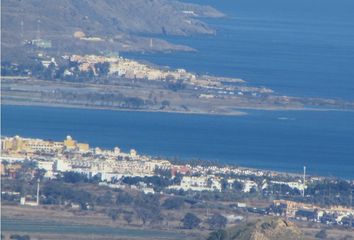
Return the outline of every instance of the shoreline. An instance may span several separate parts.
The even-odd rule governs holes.
[[[82,107],[74,107],[67,105],[63,106],[59,106],[47,104],[39,104],[33,105],[32,103],[26,104],[15,104],[1,103],[2,106],[15,106],[33,107],[56,108],[72,109],[95,110],[109,111],[128,112],[144,112],[148,113],[150,112],[155,113],[178,114],[201,115],[205,115],[206,116],[210,115],[215,116],[243,116],[251,114],[246,112],[244,114],[236,115],[230,115],[210,113],[198,113],[194,112],[192,113],[184,112],[164,111],[142,110],[116,109],[104,108]],[[297,177],[302,176],[302,166],[299,167],[299,171],[283,170],[278,170],[267,168],[249,167],[243,164],[224,162],[215,161],[212,159],[204,159],[205,162],[209,162],[213,165],[218,166],[227,166],[236,167],[243,170],[260,171],[272,174],[293,176]],[[309,174],[308,176],[312,177],[334,179],[342,179],[351,181],[354,180],[354,177],[342,177],[324,174]],[[247,110],[264,111],[313,111],[310,109],[299,109],[301,110],[293,109],[282,110],[276,109],[272,110],[256,109],[249,109]],[[187,163],[189,161],[193,162],[194,158],[180,158],[180,161]],[[141,153],[147,156],[154,158],[159,157],[153,154]],[[165,155],[160,157],[168,159],[170,162],[173,157]],[[25,136],[23,137],[35,138],[35,136]],[[323,111],[333,111],[331,110],[326,110],[320,109]],[[103,147],[98,145],[94,147]],[[317,111],[318,109],[312,110]]]
[[[138,109],[132,109],[114,108],[106,107],[84,106],[79,106],[67,104],[59,104],[37,103],[23,103],[11,102],[9,103],[1,103],[1,105],[14,106],[35,107],[59,108],[73,109],[94,110],[114,111],[123,112],[136,112],[157,113],[175,114],[206,115],[213,115],[234,116],[241,116],[248,115],[246,112],[236,111],[234,113],[224,114],[219,113],[197,112],[173,111],[165,110],[160,110]]]
[[[148,154],[143,153],[142,157],[143,156],[147,157],[151,159],[165,159],[172,164],[177,165],[185,164],[193,166],[195,165],[198,166],[206,167],[210,166],[214,167],[223,168],[225,167],[237,169],[244,171],[250,171],[253,173],[249,175],[257,175],[256,172],[262,172],[263,176],[287,176],[300,178],[304,175],[301,171],[297,172],[288,170],[289,171],[283,170],[276,170],[267,168],[247,167],[247,166],[234,163],[228,163],[214,162],[213,160],[201,159],[202,163],[198,164],[193,164],[193,158],[180,158],[178,163],[173,161],[171,156],[159,156]],[[348,177],[328,176],[320,174],[315,174],[307,173],[307,177],[313,178],[324,179],[340,179],[348,181],[354,181],[354,177]],[[4,160],[6,161],[6,156],[0,155],[0,162]],[[26,138],[32,138],[39,139],[41,138],[30,136],[22,136]],[[1,138],[6,137],[12,137],[14,136],[1,135]],[[105,150],[107,149],[100,146],[93,146],[95,147],[99,147]],[[40,139],[46,141],[50,141],[47,139]]]
[[[290,111],[327,112],[354,112],[354,109],[347,109],[325,108],[310,108],[304,107],[300,108],[296,107],[285,108],[277,107],[265,107],[261,108],[255,107],[237,107],[234,112],[229,112],[221,113],[222,112],[189,111],[191,112],[174,110],[142,109],[134,109],[114,108],[110,107],[88,106],[82,106],[67,104],[52,104],[36,102],[28,102],[30,103],[10,101],[6,100],[6,102],[1,102],[0,104],[3,106],[13,106],[36,107],[59,108],[73,109],[96,110],[112,111],[129,112],[135,112],[158,113],[175,114],[198,115],[226,116],[245,116],[250,114],[246,111],[266,111],[283,112]]]

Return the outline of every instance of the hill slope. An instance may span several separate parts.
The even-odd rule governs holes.
[[[264,218],[266,219],[259,220],[252,222],[233,228],[228,229],[224,231],[222,230],[216,232],[212,232],[208,240],[271,240],[300,240],[304,239],[304,238],[300,230],[296,228],[293,224],[287,221],[281,219],[275,218]]]
[[[211,7],[179,2],[174,0],[54,0],[2,0],[1,5],[2,39],[1,43],[2,61],[26,62],[37,53],[23,43],[39,38],[52,41],[52,47],[45,50],[52,55],[58,56],[69,53],[82,54],[99,54],[103,52],[113,52],[122,51],[126,52],[135,51],[143,52],[148,51],[190,51],[195,50],[187,46],[173,44],[161,39],[160,35],[181,35],[185,36],[195,34],[214,34],[215,31],[198,18],[203,17],[222,17],[223,14]],[[100,41],[84,41],[74,37],[74,33],[78,31],[83,32],[86,36],[100,38]]]
[[[221,17],[224,15],[211,7],[166,0],[81,0],[28,0],[24,1],[18,0],[3,0],[1,4],[2,22],[2,31],[4,46],[11,46],[14,44],[19,44],[23,38],[28,40],[40,37],[50,39],[56,39],[67,36],[71,36],[74,32],[79,30],[83,31],[88,35],[111,36],[119,36],[125,38],[140,34],[190,35],[191,34],[213,34],[214,30],[209,27],[197,17]]]

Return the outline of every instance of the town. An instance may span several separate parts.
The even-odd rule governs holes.
[[[43,39],[35,39],[26,43],[38,49],[36,56],[33,56],[34,62],[30,64],[20,64],[5,62],[2,65],[2,76],[13,76],[36,77],[40,79],[52,80],[58,79],[75,82],[102,82],[102,77],[109,77],[114,84],[114,78],[131,80],[143,80],[168,82],[172,84],[172,90],[179,90],[179,85],[186,84],[194,88],[203,88],[205,93],[199,96],[212,98],[218,95],[236,95],[253,94],[253,96],[262,95],[269,95],[274,91],[264,87],[258,87],[246,86],[244,80],[236,78],[220,77],[205,75],[201,75],[189,72],[181,68],[175,70],[168,67],[163,67],[141,62],[120,56],[118,52],[109,52],[99,55],[80,55],[74,54],[70,55],[54,56],[50,55],[47,51],[47,47],[51,47],[51,42]]]
[[[124,153],[118,146],[111,150],[102,149],[97,147],[91,148],[88,143],[82,143],[68,136],[62,141],[53,141],[16,136],[1,138],[1,154],[2,198],[3,204],[9,203],[30,206],[63,204],[70,208],[85,211],[97,209],[101,205],[109,207],[108,216],[115,220],[121,213],[128,223],[141,220],[143,224],[170,221],[169,226],[180,226],[175,222],[181,221],[187,229],[194,228],[203,223],[210,224],[210,218],[216,221],[211,224],[231,224],[241,221],[250,216],[280,216],[300,222],[309,222],[333,226],[353,226],[354,215],[352,197],[354,186],[353,181],[343,180],[323,177],[307,176],[304,169],[304,174],[291,174],[227,165],[216,165],[209,162],[193,162],[163,159],[140,154],[134,149]],[[140,201],[138,210],[133,206],[131,211],[116,210],[113,206],[130,205],[134,197],[144,201],[153,201],[154,209],[161,205],[165,210],[178,209],[186,209],[185,216],[167,217],[159,211],[147,213]],[[96,193],[85,190],[78,190],[77,183],[85,183],[98,189]],[[195,220],[189,225],[190,221],[182,221],[191,217]],[[215,207],[221,210],[212,214]],[[152,208],[147,202],[146,208]],[[209,209],[206,213],[200,209]],[[65,188],[61,192],[58,188]],[[103,193],[103,189],[110,189]],[[117,193],[116,200],[112,200]],[[18,184],[29,185],[25,187]],[[163,204],[158,203],[164,199]]]
[[[23,41],[23,47],[30,52],[30,57],[20,61],[3,61],[1,65],[2,85],[2,103],[7,104],[23,104],[78,107],[84,108],[125,109],[133,110],[215,114],[232,115],[241,115],[245,114],[241,109],[299,109],[317,107],[328,109],[353,109],[353,102],[335,99],[307,98],[281,95],[269,88],[262,86],[255,86],[241,79],[221,76],[215,76],[204,73],[194,73],[182,68],[175,69],[168,67],[124,57],[118,51],[111,51],[72,53],[68,52],[62,53],[54,52],[55,48],[51,40],[40,38]],[[98,37],[86,37],[85,33],[79,31],[72,34],[75,41],[99,41]]]

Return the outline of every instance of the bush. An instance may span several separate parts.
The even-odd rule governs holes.
[[[144,225],[148,222],[146,221],[150,221],[150,223],[158,223],[162,221],[163,219],[161,215],[160,210],[155,208],[139,208],[135,210],[138,217],[139,218],[142,220],[143,225]]]
[[[116,209],[111,209],[110,211],[109,209],[108,216],[113,220],[111,221],[116,221],[119,217],[120,211]]]
[[[123,218],[127,223],[129,226],[131,222],[132,222],[133,218],[132,214],[125,214],[124,213]]]
[[[63,178],[64,182],[71,183],[88,182],[88,179],[86,175],[81,173],[73,172],[64,172],[63,174]]]
[[[120,192],[122,193],[119,193],[116,200],[116,204],[119,205],[131,205],[132,201],[133,203],[133,198],[130,194],[125,192]]]
[[[327,238],[327,234],[325,229],[324,229],[320,231],[314,236],[317,238],[322,239],[326,239]]]
[[[224,230],[217,230],[219,231],[212,232],[209,236],[207,240],[223,240],[228,239],[227,236],[227,232]]]
[[[188,229],[192,229],[198,227],[201,222],[201,218],[200,220],[195,214],[191,213],[187,213],[181,221],[182,221],[183,227],[183,228]]]
[[[113,197],[111,192],[110,191],[106,191],[104,195],[102,196],[97,197],[96,202],[96,204],[101,205],[107,206],[108,205],[112,205],[113,201],[112,202],[112,197]]]
[[[184,200],[181,198],[170,198],[166,199],[162,205],[165,209],[180,209],[184,204]]]
[[[64,202],[66,200],[70,200],[68,201],[80,204],[82,209],[87,209],[89,205],[92,205],[93,201],[93,197],[90,192],[83,190],[77,190],[71,186],[69,186],[61,182],[55,181],[49,181],[44,184],[44,185],[42,189],[42,194],[46,196],[46,200],[43,202],[46,204],[60,204]]]
[[[227,218],[220,214],[215,214],[210,218],[208,219],[208,223],[211,229],[221,229],[225,228],[225,227],[227,223]]]

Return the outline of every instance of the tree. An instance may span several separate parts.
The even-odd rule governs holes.
[[[165,100],[161,102],[162,107],[160,108],[164,109],[170,106],[170,102],[167,100]]]
[[[43,186],[42,190],[42,194],[46,196],[46,198],[44,201],[45,204],[59,204],[65,201],[66,200],[70,200],[68,201],[76,203],[80,204],[80,205],[83,210],[87,210],[89,208],[91,209],[93,206],[93,200],[92,202],[93,197],[90,192],[83,190],[79,190],[61,182],[55,181],[47,181]]]
[[[322,239],[326,239],[327,237],[327,233],[325,229],[322,229],[322,230],[318,232],[315,236],[317,238]]]
[[[180,209],[184,204],[184,200],[181,198],[174,197],[166,199],[162,205],[164,208],[169,209]]]
[[[116,221],[119,217],[119,212],[120,214],[119,210],[115,209],[111,209],[108,213],[108,216],[111,217],[112,221]]]
[[[155,168],[154,173],[154,174],[158,176],[163,177],[170,179],[172,177],[171,170],[169,169],[159,168]]]
[[[167,88],[175,92],[179,91],[177,90],[182,90],[186,88],[186,85],[184,84],[182,80],[179,80],[175,82],[169,81],[167,85]]]
[[[139,207],[136,209],[136,213],[139,219],[140,218],[142,221],[143,225],[144,225],[148,222],[146,221],[150,221],[150,223],[158,223],[162,221],[163,219],[161,215],[161,212],[159,208],[155,206],[148,204],[141,207]]]
[[[138,97],[126,97],[124,100],[125,104],[125,107],[130,108],[141,108],[145,104],[144,100]]]
[[[135,206],[143,208],[146,208],[150,210],[154,209],[158,210],[160,205],[159,200],[159,196],[156,194],[150,194],[152,193],[147,194],[141,193],[142,194],[138,194],[135,198],[135,200],[134,202]]]
[[[73,183],[83,182],[87,182],[88,180],[87,176],[85,174],[74,172],[64,172],[63,174],[63,178],[64,182]]]
[[[51,62],[48,67],[44,70],[43,74],[43,78],[46,80],[53,80],[56,75],[57,75],[56,72],[56,67],[54,63],[52,62]]]
[[[75,191],[75,190],[70,193],[74,195],[71,198],[73,202],[76,202],[80,204],[82,210],[88,210],[92,208],[93,206],[92,201],[92,197],[91,193],[83,190],[81,190]]]
[[[148,219],[152,218],[152,216],[153,212],[149,209],[143,208],[138,208],[136,211],[137,215],[142,221],[143,225],[145,225]]]
[[[237,181],[236,181],[232,184],[232,188],[236,191],[241,191],[243,188],[243,184],[241,182]]]
[[[130,194],[125,192],[120,192],[122,193],[119,193],[116,200],[116,204],[119,205],[128,205],[132,204],[133,200],[133,198]]]
[[[109,73],[110,63],[108,62],[104,62],[102,63],[98,63],[94,64],[95,69],[97,74],[100,76],[105,76]]]
[[[220,229],[220,230],[213,232],[210,234],[207,240],[223,240],[228,239],[227,236],[227,232],[224,230]]]
[[[225,227],[227,223],[227,218],[220,214],[214,214],[211,218],[207,219],[209,220],[207,221],[211,229],[221,229],[225,228]]]
[[[96,201],[97,204],[100,205],[111,205],[113,201],[112,200],[112,193],[110,191],[106,191],[104,195],[103,196],[99,196]]]
[[[42,181],[46,173],[46,170],[44,169],[36,169],[35,176],[34,174],[35,179],[40,179]]]
[[[200,220],[195,214],[191,213],[187,213],[181,221],[182,221],[183,227],[183,228],[188,229],[192,229],[198,227],[201,222],[201,218]]]
[[[31,68],[32,74],[33,76],[37,76],[40,77],[44,74],[43,73],[46,69],[42,64],[41,62],[37,62],[33,64]]]
[[[131,223],[133,219],[132,214],[124,214],[123,217],[123,218],[127,223],[129,226],[130,224]]]

